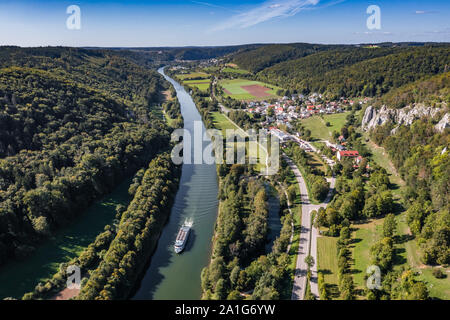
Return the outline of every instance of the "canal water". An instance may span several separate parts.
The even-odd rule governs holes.
[[[182,173],[179,189],[169,220],[162,233],[156,250],[151,259],[149,266],[133,299],[138,300],[157,300],[172,299],[177,300],[181,299],[192,300],[201,298],[201,283],[200,278],[201,270],[209,263],[214,227],[218,210],[218,180],[215,165],[199,164],[183,164]],[[181,110],[184,120],[184,127],[193,137],[194,121],[203,121],[191,97],[181,85],[166,75],[163,68],[158,70],[175,88],[181,106]],[[185,251],[179,255],[175,254],[173,247],[177,233],[185,221],[192,221],[193,225]],[[192,155],[194,145],[192,142]]]

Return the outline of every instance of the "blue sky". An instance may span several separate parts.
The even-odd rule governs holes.
[[[321,43],[373,43],[387,41],[397,42],[404,41],[441,41],[450,42],[450,0],[410,1],[386,0],[375,1],[365,0],[258,0],[225,1],[211,0],[121,0],[70,0],[0,0],[0,45],[41,46],[52,45],[75,46],[134,46],[138,47],[151,46],[193,46],[226,45],[250,43],[277,43],[298,42]],[[65,11],[69,5],[78,5],[81,10],[81,30],[67,30],[66,21],[69,16]],[[368,5],[378,5],[381,10],[381,30],[369,30],[366,25],[366,21],[369,16],[366,12]]]

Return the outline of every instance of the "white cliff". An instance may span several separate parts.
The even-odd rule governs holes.
[[[422,104],[415,104],[417,105],[407,107],[400,109],[391,109],[384,105],[380,110],[370,106],[366,110],[362,122],[362,129],[366,131],[370,130],[389,121],[395,124],[408,126],[412,124],[414,121],[424,117],[429,117],[433,118],[443,110],[442,108],[427,107]],[[446,114],[435,128],[439,131],[442,132],[445,128],[450,126],[449,115],[447,112]]]

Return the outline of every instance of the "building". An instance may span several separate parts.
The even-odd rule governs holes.
[[[290,136],[286,134],[280,130],[275,128],[270,128],[270,133],[274,136],[278,138],[281,142],[285,142],[290,140]]]
[[[349,158],[358,158],[359,156],[359,152],[357,151],[352,151],[348,150],[350,151],[338,151],[337,154],[337,158],[339,161],[343,161],[341,160],[346,157]]]

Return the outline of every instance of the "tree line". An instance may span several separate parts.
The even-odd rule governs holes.
[[[268,209],[266,186],[264,182],[252,175],[247,167],[240,165],[220,165],[218,169],[220,180],[219,198],[220,202],[219,214],[215,230],[212,257],[209,266],[203,269],[201,276],[203,295],[203,299],[229,299],[233,300],[252,299],[280,299],[290,279],[290,272],[288,272],[289,259],[286,250],[289,241],[291,226],[291,216],[282,218],[283,226],[280,235],[275,241],[270,252],[265,251],[268,229],[267,223]]]
[[[66,48],[26,48],[6,47],[0,51],[0,137],[0,265],[14,258],[21,259],[30,254],[41,240],[72,219],[94,201],[111,191],[122,180],[147,164],[159,152],[169,145],[170,130],[162,120],[151,113],[152,105],[159,101],[161,89],[168,88],[157,73],[143,68],[106,50],[89,50]]]

